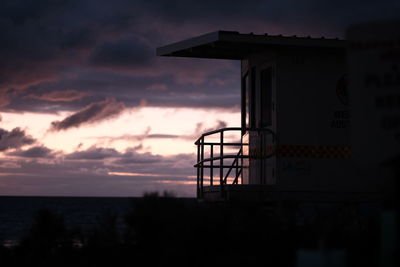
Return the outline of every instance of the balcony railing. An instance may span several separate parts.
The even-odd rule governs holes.
[[[259,153],[251,153],[249,147],[249,143],[244,143],[241,134],[245,132],[249,133],[256,132],[260,134],[261,132],[272,135],[272,143],[274,143],[275,136],[274,132],[267,128],[252,128],[230,127],[212,131],[202,134],[195,143],[197,146],[197,163],[193,166],[197,168],[197,198],[203,198],[204,192],[204,187],[208,181],[208,186],[220,186],[221,195],[224,195],[224,186],[228,184],[243,184],[243,170],[248,167],[249,164],[244,164],[247,159],[247,161],[251,158],[268,158],[274,155],[275,151],[272,150],[262,155]],[[238,137],[239,141],[227,141],[227,139],[232,140],[232,136],[226,136],[225,132],[235,132]],[[245,149],[249,153],[243,153]],[[208,175],[204,172],[208,170]],[[233,149],[235,152],[231,153]]]

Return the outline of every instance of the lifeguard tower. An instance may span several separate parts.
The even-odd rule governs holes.
[[[213,201],[227,200],[276,201],[284,200],[329,202],[334,201],[364,201],[378,198],[380,189],[378,181],[360,176],[357,169],[352,162],[352,154],[350,130],[351,120],[346,83],[346,41],[337,39],[243,34],[236,32],[218,31],[158,48],[157,55],[164,56],[241,60],[241,126],[221,129],[202,134],[196,142],[197,148],[197,198]],[[240,138],[236,141],[228,140],[233,131],[239,133]]]

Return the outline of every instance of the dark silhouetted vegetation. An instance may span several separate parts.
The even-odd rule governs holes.
[[[128,213],[124,215],[124,231],[118,229],[118,214],[108,211],[98,218],[98,224],[88,232],[77,229],[69,229],[65,226],[63,217],[54,212],[46,209],[38,211],[33,221],[30,233],[13,248],[0,247],[1,266],[158,266],[261,266],[296,266],[296,253],[301,250],[318,251],[340,250],[345,252],[347,266],[379,266],[379,221],[373,213],[369,216],[361,215],[358,207],[353,204],[332,205],[327,208],[313,208],[312,215],[304,215],[299,207],[293,203],[280,203],[277,207],[252,203],[205,203],[180,199],[168,194],[161,196],[154,194],[146,194],[143,198],[136,200]]]

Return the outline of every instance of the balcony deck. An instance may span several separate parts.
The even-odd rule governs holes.
[[[202,134],[195,143],[197,147],[197,162],[194,166],[197,170],[197,196],[199,199],[203,199],[204,188],[209,186],[212,190],[216,184],[219,189],[221,186],[234,185],[242,185],[243,181],[243,169],[247,168],[245,161],[251,159],[257,159],[261,158],[265,159],[273,156],[275,152],[273,150],[269,151],[263,151],[263,154],[259,153],[252,155],[249,151],[247,142],[243,142],[241,133],[248,132],[264,133],[272,136],[271,141],[275,140],[275,133],[269,129],[265,128],[253,128],[227,127]],[[235,132],[240,134],[241,141],[235,141],[227,140],[225,133],[228,132]],[[232,148],[238,149],[232,155]],[[206,138],[211,138],[211,140],[206,140]],[[206,175],[205,170],[209,170]],[[209,152],[206,154],[206,150]]]
[[[276,149],[266,150],[261,153],[252,153],[248,148],[249,144],[240,139],[240,142],[233,142],[225,139],[224,132],[251,132],[262,133],[271,135],[271,141],[272,148],[275,143],[275,133],[268,129],[229,127],[205,133],[195,142],[197,149],[197,162],[194,166],[197,170],[197,198],[200,200],[217,202],[220,201],[231,201],[260,203],[261,202],[276,203],[289,201],[296,202],[359,202],[380,201],[383,199],[383,195],[376,187],[376,191],[361,191],[357,192],[353,191],[347,191],[343,188],[338,188],[327,191],[319,190],[315,188],[301,187],[289,187],[283,185],[259,184],[249,183],[250,180],[245,181],[243,171],[249,166],[245,164],[245,160],[254,159],[266,159],[275,155]],[[233,154],[225,148],[238,148],[238,152]],[[206,140],[206,138],[215,136],[214,139]],[[204,170],[208,170],[207,174]]]

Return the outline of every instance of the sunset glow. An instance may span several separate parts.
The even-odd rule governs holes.
[[[139,173],[121,172],[108,172],[108,175],[117,176],[136,176],[153,177],[173,177],[177,175],[159,174],[143,173]],[[194,179],[197,177],[195,176],[187,176],[187,178],[191,178]]]
[[[2,41],[0,45],[0,195],[26,195],[141,196],[143,192],[169,190],[180,196],[195,196],[194,165],[196,159],[194,142],[203,132],[220,128],[240,126],[240,61],[228,60],[156,57],[155,52],[158,47],[217,30],[232,30],[245,33],[335,37],[343,37],[344,29],[356,19],[353,13],[345,17],[341,3],[333,6],[315,2],[312,9],[306,5],[290,2],[291,10],[296,10],[296,16],[285,7],[289,2],[270,3],[258,2],[247,4],[236,1],[220,1],[216,3],[185,1],[171,1],[167,3],[117,0],[112,1],[80,1],[3,1],[0,5],[0,28]],[[346,10],[356,10],[367,17],[372,8],[366,4],[361,10],[358,5],[352,7],[345,1]],[[382,5],[386,20],[397,15],[399,9]],[[343,15],[341,19],[331,15],[336,13]],[[232,136],[236,141],[241,136]]]
[[[36,139],[51,149],[71,153],[77,150],[84,150],[94,146],[113,148],[119,151],[123,151],[130,147],[142,144],[142,151],[150,151],[154,154],[169,155],[194,152],[194,142],[202,132],[194,132],[200,124],[202,129],[210,129],[217,126],[219,121],[223,121],[232,126],[239,125],[240,116],[238,111],[210,110],[183,108],[161,108],[146,107],[138,109],[128,109],[117,118],[81,128],[72,128],[64,131],[54,132],[49,131],[49,125],[53,122],[66,117],[71,113],[63,112],[55,115],[35,113],[1,113],[3,129],[11,129],[18,127],[24,129]]]

